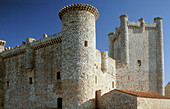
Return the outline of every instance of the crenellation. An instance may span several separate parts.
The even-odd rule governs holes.
[[[132,22],[128,21],[128,27],[133,29],[134,28],[140,28],[141,27],[141,23],[139,22],[133,22],[135,21]],[[155,29],[156,28],[156,24],[154,23],[150,23],[144,22],[143,24],[145,28],[146,30],[146,28],[149,29]]]
[[[32,43],[32,42],[36,40],[33,38],[27,38],[26,40],[26,44]]]
[[[164,77],[163,58],[163,47],[162,22],[162,18],[159,17],[154,19],[154,23],[153,24],[145,22],[143,17],[137,22],[129,22],[126,15],[123,15],[119,18],[123,18],[121,20],[121,25],[123,25],[119,27],[121,32],[120,37],[117,33],[116,36],[109,34],[109,56],[116,60],[116,69],[117,81],[116,83],[117,87],[124,89],[128,89],[140,91],[151,91],[156,93],[163,94],[164,93],[163,84]],[[125,63],[127,60],[126,56],[129,57],[129,64],[128,67]],[[118,38],[115,39],[117,40],[113,40],[113,36]],[[136,70],[137,74],[133,74]],[[137,84],[132,84],[132,82],[136,83]],[[126,41],[124,39],[127,37]],[[126,25],[127,22],[127,27]],[[116,30],[117,32],[117,27]],[[122,76],[125,75],[127,76]]]
[[[44,38],[48,37],[47,34],[44,34],[43,36]]]
[[[6,42],[1,40],[0,41],[0,108],[5,109],[10,109],[14,108],[19,109],[49,109],[53,108],[62,109],[60,108],[69,109],[87,109],[104,108],[108,109],[113,108],[138,108],[139,102],[141,107],[146,107],[145,104],[151,102],[152,108],[153,107],[152,103],[157,103],[157,106],[167,105],[170,100],[161,100],[162,98],[170,99],[162,95],[164,94],[164,74],[163,39],[162,18],[158,17],[154,19],[154,23],[146,23],[142,17],[138,22],[129,22],[126,14],[120,16],[120,26],[115,29],[116,32],[111,32],[108,34],[109,42],[109,51],[100,51],[96,49],[96,31],[95,24],[99,14],[96,8],[90,5],[80,4],[73,4],[60,9],[59,16],[62,22],[62,31],[58,33],[48,36],[44,33],[43,38],[36,40],[33,38],[27,38],[21,45],[14,48],[10,47],[4,48]],[[144,94],[146,93],[149,98],[141,98],[136,96],[135,94]],[[150,99],[154,95],[160,97],[161,99],[158,98]],[[159,104],[160,101],[163,104]]]
[[[60,10],[59,15],[59,16],[62,21],[62,16],[69,11],[78,10],[85,10],[90,12],[94,15],[96,20],[97,20],[97,19],[99,15],[97,9],[87,4],[88,5],[82,4],[84,5],[80,4],[73,4],[75,5],[71,4],[73,5],[69,5],[65,7]]]

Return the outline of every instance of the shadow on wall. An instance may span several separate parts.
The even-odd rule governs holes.
[[[95,99],[91,99],[87,101],[80,105],[82,106],[79,106],[83,109],[99,109],[95,107]]]

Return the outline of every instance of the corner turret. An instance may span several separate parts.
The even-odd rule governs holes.
[[[87,100],[94,99],[95,95],[94,96],[95,90],[92,88],[95,87],[94,84],[88,84],[90,83],[94,83],[94,79],[95,77],[94,72],[92,72],[94,68],[96,56],[96,34],[95,21],[96,21],[98,17],[98,13],[97,9],[92,6],[83,4],[73,4],[75,5],[70,5],[63,8],[61,10],[59,13],[59,16],[62,21],[62,53],[62,69],[61,71],[63,75],[62,76],[64,90],[65,90],[62,95],[64,100],[63,103],[63,108],[72,108],[76,109],[87,108],[91,108],[95,106],[92,101],[89,101],[88,104],[85,103]]]
[[[4,47],[6,43],[6,41],[2,40],[0,40],[0,54],[3,50],[4,52]]]
[[[157,43],[156,41],[157,45],[157,50],[158,48],[157,53],[157,66],[160,66],[158,67],[157,68],[157,74],[158,80],[156,81],[161,82],[157,85],[158,93],[164,95],[164,57],[163,53],[164,55],[163,46],[163,33],[162,22],[163,18],[159,17],[155,17],[157,18],[154,18],[154,23],[156,23],[157,37]]]
[[[142,19],[139,19],[141,30],[140,28],[141,32],[143,32],[145,31],[145,25],[144,18],[140,18]]]
[[[120,32],[121,30],[120,34],[121,42],[120,40],[121,44],[121,59],[125,64],[129,64],[129,44],[128,31],[128,27],[127,23],[128,19],[128,15],[124,14],[125,15],[121,15],[120,18]]]

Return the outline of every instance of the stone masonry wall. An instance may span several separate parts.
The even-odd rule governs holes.
[[[6,90],[5,97],[5,108],[14,108],[21,109],[26,108],[24,109],[33,108],[56,108],[57,100],[58,97],[61,97],[62,86],[62,82],[61,80],[57,80],[57,72],[61,70],[61,54],[62,52],[61,43],[57,44],[56,44],[42,48],[36,49],[34,52],[34,69],[25,70],[25,54],[22,54],[8,58],[5,59],[5,70],[6,68],[5,75],[6,73],[5,80],[5,92]],[[30,84],[30,79],[29,81],[30,76],[32,79],[32,84]],[[9,81],[9,87],[7,82],[7,81]]]
[[[27,78],[25,74],[26,73],[25,66],[25,55],[24,53],[17,56],[14,56],[9,58],[5,58],[4,60],[5,66],[5,89],[4,87],[5,93],[5,108],[14,108],[19,107],[25,104],[25,105],[29,104],[28,102],[28,98],[27,94],[28,88],[26,86],[27,84],[25,83],[28,83]]]
[[[137,97],[132,96],[118,91],[113,90],[103,95],[99,98],[99,107],[102,109],[126,109],[124,108],[129,109],[137,109]]]
[[[5,101],[4,95],[5,91],[4,93],[4,62],[2,57],[0,55],[0,109],[3,109],[4,105],[4,99]]]
[[[170,97],[170,82],[166,85],[165,90],[165,96],[166,96]]]
[[[162,29],[161,18],[155,18],[154,20],[154,24],[149,23],[145,23],[143,18],[139,19],[139,22],[130,22],[127,20],[128,16],[127,15],[123,15],[120,17],[121,21],[121,26],[117,28],[115,33],[110,33],[109,36],[109,47],[113,47],[108,49],[112,51],[108,54],[113,57],[112,58],[116,60],[116,87],[122,89],[134,90],[139,91],[148,91],[163,94],[163,88],[161,88],[163,85],[164,80],[163,69],[163,52],[162,48],[161,48],[163,44],[162,39]],[[127,19],[123,19],[124,16]],[[124,49],[121,48],[123,47]]]
[[[137,97],[137,109],[170,109],[170,99],[160,99],[146,98]]]
[[[128,67],[117,67],[117,87],[123,89],[135,90],[140,91],[150,91],[158,93],[157,92],[157,83],[156,64],[156,38],[155,34],[156,34],[154,30],[146,31],[141,33],[139,30],[140,29],[129,29],[129,52],[129,63]]]

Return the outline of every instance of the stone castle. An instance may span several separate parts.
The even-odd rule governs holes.
[[[116,109],[126,108],[135,109],[166,108],[170,108],[170,99],[164,95],[164,68],[163,43],[162,18],[158,17],[154,19],[154,24],[146,23],[142,17],[138,22],[128,22],[128,15],[120,15],[120,27],[116,27],[116,32],[112,32],[108,34],[109,40],[109,53],[106,51],[101,52],[96,49],[96,32],[95,23],[99,15],[99,14],[96,8],[92,6],[83,4],[73,4],[60,9],[59,16],[62,22],[62,32],[49,36],[48,37],[45,33],[43,38],[38,40],[31,38],[27,38],[25,43],[23,41],[21,46],[17,46],[13,48],[8,47],[4,48],[6,42],[0,39],[0,99],[0,109],[82,109]]]

